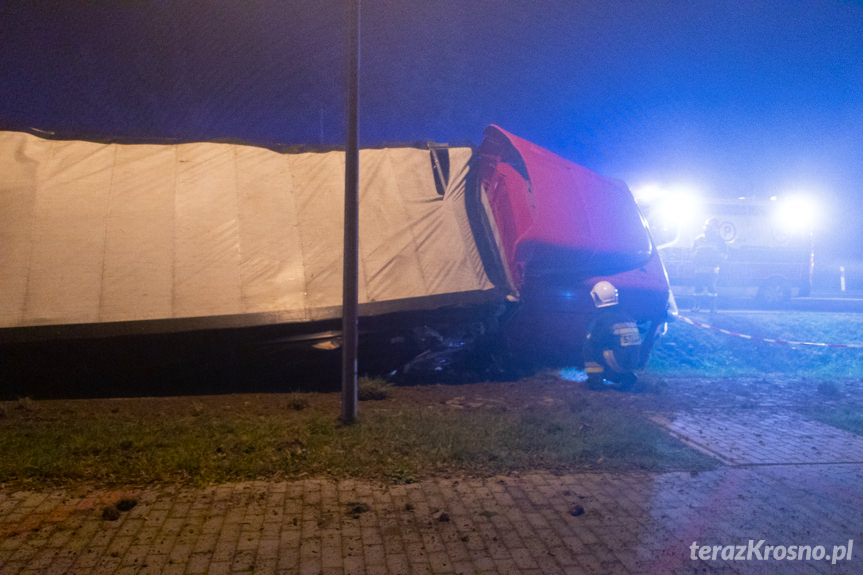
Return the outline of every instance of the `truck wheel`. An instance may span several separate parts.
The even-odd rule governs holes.
[[[777,307],[790,299],[792,290],[790,282],[783,278],[771,278],[764,282],[759,289],[757,297],[758,301],[763,305],[767,307]]]

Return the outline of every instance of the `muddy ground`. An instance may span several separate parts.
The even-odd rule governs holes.
[[[736,411],[770,408],[789,410],[805,410],[815,407],[849,406],[863,410],[863,379],[829,380],[793,377],[784,374],[750,377],[660,377],[645,372],[631,390],[589,390],[586,383],[565,379],[569,372],[546,370],[519,380],[394,386],[385,401],[360,401],[360,417],[382,410],[443,403],[456,409],[493,408],[509,411],[566,403],[585,403],[641,412],[670,412],[719,409],[732,413]],[[226,410],[264,415],[283,413],[301,396],[304,404],[313,409],[332,413],[335,418],[340,414],[341,395],[338,391],[310,392],[298,386],[286,386],[286,392],[217,394],[128,398],[54,399],[22,399],[3,402],[5,409],[26,409],[35,404],[54,414],[89,412],[115,412],[148,414],[156,411],[164,415],[187,415],[193,410]],[[33,410],[34,418],[39,410]]]

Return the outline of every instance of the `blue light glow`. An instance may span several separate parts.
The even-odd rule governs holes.
[[[571,367],[569,368],[564,368],[560,370],[559,374],[561,378],[567,381],[579,383],[587,382],[587,374],[583,369]]]

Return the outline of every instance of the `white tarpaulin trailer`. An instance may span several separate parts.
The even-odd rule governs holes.
[[[233,318],[233,324],[306,322],[340,317],[343,231],[344,152],[282,153],[259,147],[227,143],[143,144],[132,145],[44,139],[24,132],[0,132],[0,328],[195,318]],[[436,189],[429,149],[406,147],[361,150],[359,298],[362,310],[396,311],[408,301],[428,306],[452,297],[496,292],[484,271],[465,212],[463,177],[472,152],[470,148],[449,149],[453,184],[443,196]]]
[[[0,372],[15,390],[28,391],[60,379],[67,388],[100,386],[106,393],[131,392],[129,379],[174,390],[173,381],[211,382],[214,377],[230,382],[272,374],[271,381],[283,386],[285,371],[305,362],[314,373],[313,348],[325,354],[337,347],[341,312],[345,154],[340,151],[275,150],[233,143],[187,143],[125,144],[43,138],[37,133],[0,132]],[[435,374],[459,361],[494,370],[498,356],[571,365],[588,357],[620,386],[632,381],[673,308],[664,269],[631,194],[621,183],[603,178],[496,126],[489,126],[478,149],[433,145],[360,150],[359,295],[364,369],[371,373],[408,373],[421,366]],[[626,324],[630,339],[618,338],[614,326]],[[602,365],[607,351],[626,360]],[[285,360],[289,347],[302,353]]]

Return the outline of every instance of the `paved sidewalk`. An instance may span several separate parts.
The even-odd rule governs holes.
[[[27,492],[0,490],[0,574],[225,574],[229,573],[334,574],[433,573],[437,574],[674,573],[863,573],[863,439],[792,413],[774,409],[742,411],[695,410],[674,415],[656,415],[652,418],[678,438],[724,462],[716,471],[700,473],[586,473],[559,475],[544,472],[483,479],[450,477],[401,486],[318,479],[275,482],[246,482],[199,489],[170,486],[119,489]],[[769,545],[787,556],[792,546],[805,546],[806,560],[761,560]],[[754,547],[750,562],[730,558],[731,546]],[[125,499],[136,503],[130,510],[118,511],[115,504]],[[709,560],[691,559],[704,544]],[[832,556],[841,549],[846,557],[833,563]]]
[[[673,435],[692,447],[731,465],[814,464],[856,463],[863,464],[863,437],[808,419],[796,412],[773,409],[753,409],[749,410],[738,410],[731,414],[726,411],[699,410],[671,415],[655,415],[650,418],[665,428]]]
[[[384,486],[352,481],[305,480],[289,482],[246,482],[202,489],[169,487],[88,492],[0,492],[0,571],[3,575],[49,573],[106,574],[339,573],[513,573],[536,574],[573,573],[860,573],[863,569],[863,464],[727,467],[693,476],[688,473],[579,474],[558,476],[545,473],[487,479],[440,479],[402,486]],[[747,545],[750,540],[766,540],[765,545],[825,545],[827,553],[853,539],[852,559],[832,565],[830,561],[692,561],[690,545]],[[136,498],[137,505],[114,520],[103,518],[103,507],[124,498]]]

